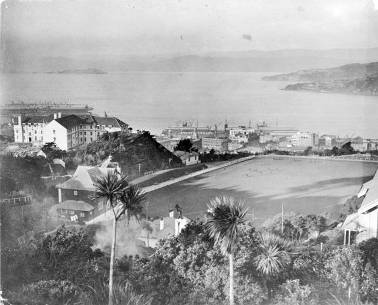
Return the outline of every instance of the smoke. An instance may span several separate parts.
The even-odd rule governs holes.
[[[125,255],[138,255],[142,256],[143,254],[142,250],[143,242],[139,241],[137,238],[140,234],[142,230],[141,224],[132,218],[129,223],[124,219],[117,222],[117,228],[116,251],[116,257],[121,257]],[[105,223],[100,227],[96,231],[94,239],[95,241],[94,248],[98,248],[106,252],[110,252],[111,245],[112,241],[113,222],[111,221]]]

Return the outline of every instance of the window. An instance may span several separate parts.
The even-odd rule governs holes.
[[[53,134],[55,134],[55,130],[53,130]]]
[[[93,133],[91,131],[90,133],[91,137]]]
[[[74,215],[76,213],[72,210],[70,210],[69,213],[70,215]]]
[[[76,190],[73,191],[74,196],[78,196],[78,191]]]
[[[80,215],[80,217],[85,217],[85,213],[83,212],[81,212]]]
[[[37,134],[37,130],[35,130],[35,134]]]
[[[53,140],[54,143],[56,141],[56,137],[54,137]]]
[[[84,135],[86,135],[86,132],[84,130]]]

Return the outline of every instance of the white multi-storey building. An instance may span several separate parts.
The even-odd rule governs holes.
[[[35,116],[22,118],[21,116],[18,116],[18,123],[14,127],[14,138],[16,143],[31,143],[35,145],[42,145],[44,142],[44,129],[46,125],[54,119],[59,118],[61,113],[47,116]]]
[[[291,136],[290,141],[293,146],[302,147],[312,147],[317,146],[319,142],[319,138],[317,134],[309,132],[297,132],[297,133]]]
[[[116,132],[118,131],[129,132],[129,125],[114,117],[100,117],[89,115],[81,116],[73,115],[69,115],[55,119],[46,125],[44,129],[44,143],[53,142],[62,150],[67,150],[96,141],[103,134],[107,132]]]

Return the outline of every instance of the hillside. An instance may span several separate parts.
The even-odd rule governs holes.
[[[329,93],[343,93],[347,94],[368,95],[378,96],[378,73],[365,77],[355,79],[351,80],[337,80],[325,82],[313,82],[303,83],[291,84],[285,87],[284,90],[305,91],[309,91]]]
[[[8,53],[9,60],[5,62],[4,69],[8,72],[32,72],[85,70],[89,67],[95,67],[100,70],[107,71],[146,71],[183,72],[187,71],[206,72],[274,72],[278,71],[289,72],[301,69],[319,68],[325,68],[343,65],[353,62],[371,62],[378,61],[378,48],[364,49],[340,49],[318,50],[289,49],[277,50],[257,50],[225,52],[211,52],[195,54],[170,54],[149,56],[137,55],[116,55],[100,57],[96,56],[74,57],[59,56],[51,57],[42,57],[29,49],[22,52],[18,49]]]
[[[327,69],[318,69],[302,70],[286,74],[281,74],[263,77],[263,80],[272,81],[298,82],[299,83],[290,84],[283,88],[285,90],[302,91],[309,91],[327,93],[338,93],[364,95],[378,95],[378,62],[374,62],[363,64],[355,63]]]
[[[156,141],[148,132],[145,132],[140,134],[123,134],[113,133],[110,137],[105,135],[99,140],[91,143],[81,150],[78,153],[86,163],[97,163],[105,159],[110,153],[112,156],[112,160],[119,163],[123,173],[127,174],[129,178],[134,178],[147,172],[182,166],[181,160]]]
[[[373,63],[362,64],[356,63],[325,69],[316,69],[302,70],[286,74],[280,74],[271,76],[267,76],[263,77],[263,80],[271,81],[275,81],[316,82],[320,82],[340,80],[349,80],[354,79],[361,78],[378,73],[378,62],[371,62]]]

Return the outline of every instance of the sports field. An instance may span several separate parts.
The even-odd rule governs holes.
[[[183,208],[183,214],[190,218],[194,218],[205,213],[209,199],[219,195],[230,195],[244,201],[249,210],[249,217],[253,217],[257,223],[261,223],[267,218],[281,212],[282,203],[286,212],[290,211],[307,214],[312,213],[320,214],[324,212],[330,207],[344,203],[346,199],[356,194],[362,183],[370,179],[378,168],[378,163],[339,161],[295,158],[291,159],[267,157],[245,162],[206,174],[148,193],[148,214],[153,217],[166,216],[169,210],[178,204]]]

